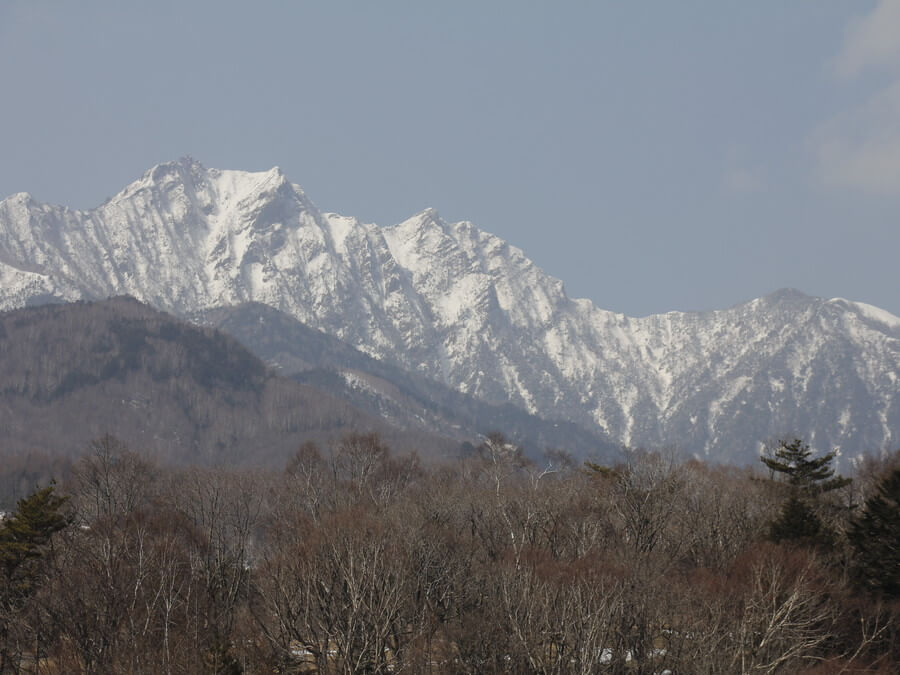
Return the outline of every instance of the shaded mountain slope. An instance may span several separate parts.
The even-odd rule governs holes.
[[[185,462],[262,464],[281,463],[305,440],[327,441],[350,431],[378,431],[394,447],[440,453],[449,451],[458,444],[431,434],[403,432],[314,387],[277,376],[234,339],[218,331],[187,324],[129,298],[115,298],[104,302],[41,306],[0,314],[0,432],[7,453],[32,448],[68,455],[82,452],[89,440],[108,432],[119,437],[132,447],[167,461]]]
[[[390,363],[375,359],[331,336],[303,324],[284,313],[260,303],[245,303],[235,307],[223,307],[191,315],[192,320],[213,326],[232,336],[281,373],[312,385],[403,428],[421,428],[464,441],[495,431],[501,431],[533,457],[548,449],[563,449],[577,456],[589,456],[610,461],[619,454],[620,448],[598,431],[593,432],[571,422],[544,420],[513,405],[491,404],[460,392],[424,376],[411,373]]]

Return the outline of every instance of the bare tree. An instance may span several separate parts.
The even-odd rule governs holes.
[[[790,669],[796,671],[801,664],[820,656],[819,651],[828,641],[835,618],[834,611],[814,582],[818,572],[815,560],[807,554],[797,551],[784,555],[776,548],[753,563],[750,574],[750,584],[737,629],[737,642],[732,661],[733,669],[742,673],[773,673]]]
[[[129,514],[146,503],[153,490],[153,484],[158,474],[153,465],[131,450],[121,440],[107,434],[94,440],[89,444],[88,451],[76,464],[73,474],[75,505],[84,522],[89,523],[98,518]]]
[[[173,505],[186,519],[197,534],[196,544],[191,554],[191,571],[202,589],[191,598],[194,613],[196,647],[206,655],[210,668],[217,672],[228,667],[236,667],[233,634],[238,607],[246,597],[248,577],[254,560],[253,548],[254,536],[261,519],[265,491],[258,477],[254,473],[206,469],[190,469],[173,487]]]

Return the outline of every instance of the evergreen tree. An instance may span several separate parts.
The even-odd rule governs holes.
[[[0,672],[6,672],[17,659],[14,647],[16,643],[15,628],[21,627],[20,612],[25,609],[41,578],[40,560],[50,542],[52,535],[64,528],[72,521],[65,511],[68,498],[55,495],[53,483],[18,501],[16,511],[0,525],[0,573],[2,577],[0,584]]]
[[[834,451],[817,458],[812,458],[812,450],[800,438],[789,442],[781,440],[771,456],[761,456],[761,461],[774,472],[784,474],[787,478],[787,483],[793,488],[811,497],[846,486],[850,483],[851,479],[835,475],[831,463],[836,455]]]
[[[832,452],[817,458],[812,457],[812,451],[800,438],[789,442],[781,439],[771,456],[761,456],[761,460],[773,473],[779,473],[786,477],[786,482],[790,489],[790,496],[783,505],[778,517],[770,526],[770,537],[775,541],[791,541],[798,543],[825,545],[833,543],[834,535],[816,513],[814,503],[820,495],[848,485],[852,480],[835,474],[831,464],[836,454]]]
[[[792,494],[782,507],[779,516],[770,526],[770,536],[773,541],[778,542],[785,540],[800,543],[814,544],[823,543],[832,538],[816,513],[807,503],[796,494]]]
[[[18,501],[16,511],[0,526],[0,565],[9,580],[26,561],[40,556],[43,548],[49,541],[51,536],[68,525],[70,521],[69,516],[62,511],[69,498],[55,495],[55,486],[51,484]]]
[[[848,537],[854,552],[854,565],[858,581],[870,590],[892,598],[900,598],[900,468],[893,470],[879,485],[877,492],[867,500],[862,515],[852,521]]]

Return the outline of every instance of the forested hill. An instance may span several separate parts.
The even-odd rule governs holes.
[[[193,463],[282,464],[304,440],[326,441],[351,431],[377,431],[398,448],[445,452],[458,444],[447,439],[419,432],[403,432],[314,387],[272,374],[263,362],[230,337],[216,330],[189,325],[125,296],[102,302],[50,305],[0,313],[0,430],[4,455],[34,449],[60,455],[79,455],[92,439],[109,432],[123,440],[128,446],[167,462]]]

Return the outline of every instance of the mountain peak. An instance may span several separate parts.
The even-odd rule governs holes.
[[[764,306],[793,310],[800,310],[814,303],[822,301],[821,299],[807,294],[794,288],[786,287],[774,291],[760,298],[750,302],[760,303]]]
[[[414,223],[420,226],[432,226],[436,225],[441,227],[445,224],[436,208],[428,207],[405,221],[401,224],[411,223],[410,224]]]
[[[786,302],[809,301],[814,299],[813,297],[797,289],[788,287],[777,290],[765,296],[766,299],[775,302]]]
[[[232,203],[238,202],[251,195],[264,198],[272,198],[277,195],[286,196],[288,192],[296,193],[301,199],[305,199],[303,192],[296,186],[291,185],[281,168],[277,165],[268,170],[252,172],[248,171],[208,168],[190,156],[186,156],[175,160],[156,165],[143,174],[141,178],[128,186],[116,196],[115,201],[127,200],[132,195],[145,189],[166,191],[182,187],[194,195],[205,195],[199,198],[200,202],[222,201]]]
[[[176,184],[194,184],[201,182],[207,171],[203,165],[189,156],[185,156],[176,160],[161,163],[148,170],[136,181],[123,190],[119,195],[126,195],[139,189],[154,186],[161,187]]]
[[[399,234],[402,239],[411,240],[419,240],[423,238],[442,237],[448,234],[448,225],[440,216],[437,210],[429,207],[396,225],[384,228],[384,232],[391,240],[393,235]]]
[[[8,201],[11,203],[18,203],[27,204],[34,203],[34,200],[31,194],[27,192],[18,192],[14,193],[2,201]]]

